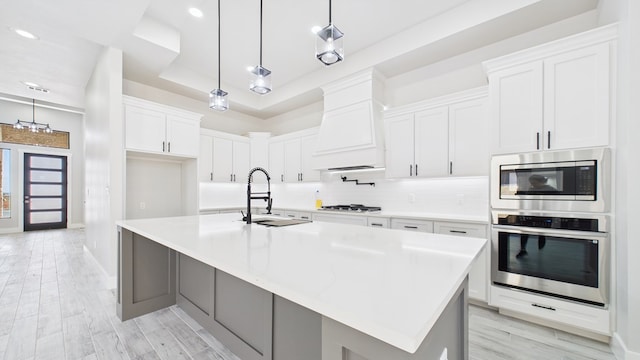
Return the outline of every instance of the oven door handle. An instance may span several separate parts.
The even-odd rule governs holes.
[[[505,232],[517,234],[528,234],[563,237],[570,237],[588,240],[596,240],[600,241],[608,239],[608,233],[600,232],[579,231],[573,230],[552,229],[542,228],[501,225],[492,224],[492,230],[494,231]]]

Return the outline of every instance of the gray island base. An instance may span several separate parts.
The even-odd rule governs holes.
[[[244,360],[353,360],[468,359],[468,346],[467,279],[463,281],[415,351],[411,353],[342,323],[339,319],[333,319],[214,267],[123,227],[118,227],[118,272],[117,315],[123,321],[176,304],[239,357]]]

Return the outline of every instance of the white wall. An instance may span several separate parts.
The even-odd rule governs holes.
[[[123,94],[132,96],[179,108],[202,114],[201,127],[241,135],[245,135],[249,132],[256,131],[265,131],[267,125],[265,121],[259,118],[237,112],[232,109],[226,111],[222,113],[209,108],[207,94],[202,94],[202,100],[197,100],[128,80],[123,80]]]
[[[614,155],[616,166],[615,175],[615,227],[614,236],[616,260],[615,265],[616,276],[615,313],[616,324],[613,345],[614,352],[620,360],[640,360],[640,282],[637,277],[640,272],[640,262],[636,259],[640,253],[640,230],[637,225],[637,221],[640,217],[640,190],[637,185],[640,178],[640,164],[637,160],[637,156],[640,152],[640,143],[637,139],[640,134],[640,104],[637,97],[640,92],[640,3],[636,0],[604,0],[600,2],[600,22],[604,24],[619,21],[619,32],[617,64],[618,69],[617,84],[616,129]]]
[[[77,111],[67,111],[63,108],[53,108],[39,106],[36,100],[35,121],[41,123],[49,123],[54,130],[69,132],[70,149],[62,149],[5,143],[0,144],[0,148],[11,149],[11,170],[12,216],[8,219],[0,219],[0,232],[20,232],[23,228],[23,205],[22,201],[23,187],[22,183],[24,167],[23,163],[24,153],[48,154],[66,156],[68,163],[68,210],[67,227],[84,227],[84,153],[83,114]],[[31,99],[23,99],[12,97],[0,100],[0,112],[3,117],[3,122],[11,123],[18,119],[25,121],[31,121],[33,116],[33,109]]]
[[[132,219],[162,217],[183,215],[183,197],[188,195],[182,193],[182,162],[174,161],[134,158],[129,157],[126,162],[126,208],[125,219]]]
[[[266,120],[268,127],[268,131],[272,133],[275,136],[319,126],[321,122],[323,114],[323,101],[321,101],[273,117]]]
[[[124,187],[124,177],[122,99],[122,51],[106,47],[101,54],[85,90],[85,157],[86,209],[85,213],[86,233],[85,245],[109,276],[114,277],[116,273],[117,250],[117,233],[115,221],[123,218]]]

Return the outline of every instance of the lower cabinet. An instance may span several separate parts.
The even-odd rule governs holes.
[[[490,255],[490,244],[488,240],[484,250],[480,253],[472,266],[469,275],[469,297],[484,302],[488,302],[489,273]],[[459,223],[453,222],[442,222],[438,221],[434,223],[434,233],[468,237],[488,238],[487,226],[480,224]]]
[[[433,221],[421,220],[391,218],[391,229],[399,229],[403,230],[423,232],[432,233],[433,231]]]
[[[306,220],[311,220],[312,217],[310,212],[298,211],[284,211],[284,216],[295,219]]]
[[[244,360],[293,360],[298,359],[321,360],[321,332],[322,320],[319,314],[307,309],[185,255],[179,253],[177,269],[177,304],[216,338],[226,345],[235,355]]]
[[[333,214],[313,214],[313,221],[317,221],[337,223],[366,226],[367,224],[367,218],[360,216],[339,215]]]

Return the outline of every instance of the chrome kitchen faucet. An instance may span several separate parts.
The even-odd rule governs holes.
[[[251,200],[258,199],[262,199],[267,202],[267,214],[271,214],[272,201],[270,187],[270,176],[266,170],[260,167],[256,167],[251,170],[248,175],[247,198],[247,211],[246,215],[243,219],[247,224],[251,224]],[[268,187],[267,192],[260,192],[252,193],[251,188],[252,177],[254,172],[259,171],[264,173],[266,177]]]

